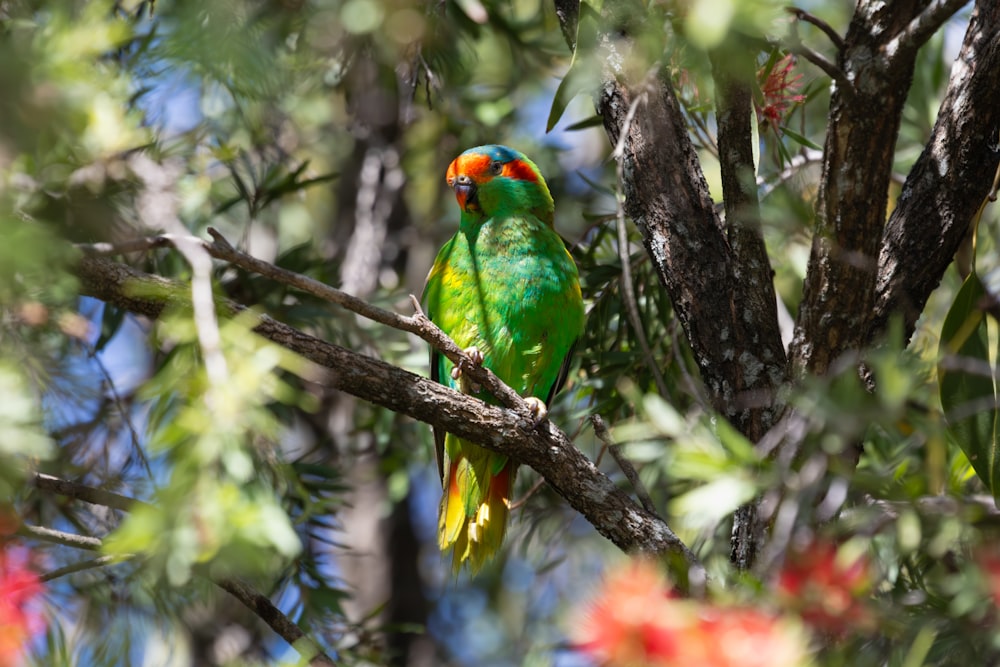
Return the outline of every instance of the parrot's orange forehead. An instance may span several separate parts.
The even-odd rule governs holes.
[[[489,172],[489,166],[492,160],[488,155],[482,154],[462,154],[452,161],[448,169],[446,177],[449,185],[453,185],[457,176],[462,175],[469,176],[473,181],[478,182],[485,179]]]
[[[453,186],[456,178],[460,175],[469,176],[475,183],[481,183],[495,176],[490,170],[490,166],[497,158],[485,153],[464,153],[452,161],[445,176],[448,184]],[[535,169],[528,163],[519,159],[514,159],[503,163],[503,171],[498,175],[515,180],[537,182],[539,177]]]

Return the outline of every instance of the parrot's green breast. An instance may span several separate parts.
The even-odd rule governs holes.
[[[442,248],[429,278],[426,297],[429,316],[463,348],[477,346],[484,357],[483,363],[520,394],[547,400],[563,361],[583,327],[584,313],[576,267],[559,235],[547,224],[529,215],[489,219],[480,225],[466,225]],[[440,356],[439,378],[446,383],[450,380],[451,362]]]

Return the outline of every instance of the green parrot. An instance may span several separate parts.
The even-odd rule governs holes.
[[[585,314],[576,264],[553,226],[554,202],[538,167],[520,152],[504,146],[486,145],[464,151],[447,169],[447,183],[454,191],[461,210],[460,230],[440,249],[426,282],[423,299],[428,317],[462,347],[474,362],[483,364],[528,401],[540,419],[546,415],[546,404],[564,382],[572,349],[584,326]],[[475,572],[498,551],[505,533],[516,467],[507,457],[436,429],[434,433],[439,472],[444,490],[440,508],[438,539],[441,550],[453,549],[453,568],[457,572],[466,561]],[[498,401],[462,377],[461,370],[436,351],[431,351],[431,378],[496,405]]]

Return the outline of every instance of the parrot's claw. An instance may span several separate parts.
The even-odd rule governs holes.
[[[546,420],[548,413],[547,407],[543,401],[535,397],[529,396],[524,399],[535,418],[534,427]]]
[[[483,365],[484,357],[481,351],[476,346],[472,346],[463,350],[464,356],[452,369],[450,374],[452,379],[456,381],[463,377],[463,367],[467,364],[473,364],[479,366]],[[480,386],[476,383],[469,383],[469,389],[473,392],[479,392]]]
[[[472,346],[465,349],[464,352],[471,362],[476,365],[482,365],[484,360],[484,356],[480,350],[476,346]]]

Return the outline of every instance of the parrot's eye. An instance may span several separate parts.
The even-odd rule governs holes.
[[[500,175],[503,171],[504,166],[502,162],[498,161],[492,161],[489,167],[491,173],[495,175]]]

